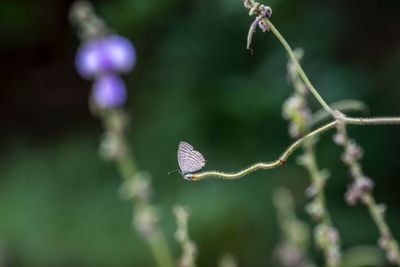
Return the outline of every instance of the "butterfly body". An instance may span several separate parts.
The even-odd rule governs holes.
[[[182,141],[179,144],[177,155],[178,164],[180,169],[179,173],[184,177],[187,177],[188,175],[189,174],[197,171],[204,167],[206,162],[202,154],[194,149],[191,145],[186,142]]]

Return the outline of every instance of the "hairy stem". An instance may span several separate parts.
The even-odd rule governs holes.
[[[362,126],[371,125],[389,125],[400,124],[400,117],[384,117],[364,118],[360,118],[344,117],[342,121],[346,124],[360,125]]]
[[[216,171],[203,172],[194,174],[187,174],[183,177],[186,179],[195,181],[203,179],[208,177],[212,177],[231,180],[240,178],[248,174],[261,169],[272,169],[280,166],[284,164],[293,152],[306,140],[335,127],[337,122],[338,121],[334,121],[319,128],[308,134],[302,138],[296,141],[285,150],[277,160],[270,162],[264,162],[256,163],[238,172],[232,173],[228,173]]]
[[[294,65],[299,75],[305,84],[312,94],[325,110],[334,117],[335,115],[333,110],[321,96],[312,84],[305,73],[297,59],[293,50],[284,38],[270,20],[266,18],[264,18],[264,22],[268,25],[272,32],[275,36],[278,39],[285,49]]]
[[[381,235],[380,242],[381,240],[381,244],[379,244],[387,253],[388,260],[394,263],[398,266],[400,266],[400,254],[399,245],[396,239],[394,238],[392,233],[384,218],[384,213],[381,208],[376,202],[372,194],[367,192],[362,198],[363,203],[367,206],[372,218],[378,229]]]
[[[291,155],[295,151],[306,141],[311,138],[319,135],[335,127],[339,121],[339,120],[335,120],[322,126],[318,129],[314,130],[305,136],[299,139],[287,148],[284,151],[279,158],[274,161],[268,162],[264,162],[256,163],[240,171],[236,172],[231,172],[209,171],[197,173],[191,173],[184,175],[184,178],[188,180],[196,181],[211,177],[224,179],[231,180],[238,179],[244,176],[256,171],[260,169],[273,169],[283,165]],[[340,119],[340,121],[340,122],[351,125],[367,126],[370,125],[395,125],[400,124],[400,117],[390,117],[368,118],[354,118],[344,117]]]
[[[366,104],[361,101],[353,99],[347,99],[345,100],[341,100],[330,104],[331,108],[336,111],[336,110],[342,112],[342,113],[351,112],[366,112],[368,109],[366,105]],[[312,119],[310,123],[311,126],[320,124],[324,121],[330,118],[330,114],[326,112],[326,110],[322,108],[314,113],[312,117]]]
[[[354,205],[359,199],[366,206],[371,216],[373,221],[377,227],[380,234],[379,245],[386,253],[387,258],[390,262],[400,266],[400,255],[399,246],[384,218],[385,213],[385,209],[382,204],[377,204],[377,203],[372,193],[373,187],[373,181],[365,175],[362,169],[361,161],[362,155],[362,149],[355,142],[349,138],[345,124],[338,124],[337,127],[338,131],[334,139],[337,144],[343,147],[344,151],[342,158],[345,164],[348,166],[353,182],[346,194],[346,200],[350,205]]]

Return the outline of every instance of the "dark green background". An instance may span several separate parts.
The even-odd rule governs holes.
[[[178,203],[187,205],[191,210],[190,231],[199,248],[199,266],[215,267],[220,255],[227,252],[234,254],[241,266],[271,266],[271,255],[278,238],[271,193],[278,186],[288,186],[295,195],[300,216],[306,220],[304,191],[308,184],[308,176],[292,157],[284,169],[257,172],[237,181],[209,180],[197,183],[186,182],[176,173],[167,176],[167,172],[177,168],[176,151],[179,141],[184,140],[192,144],[206,156],[208,169],[237,170],[253,162],[275,159],[291,141],[287,133],[287,122],[282,119],[281,106],[292,90],[286,78],[286,56],[283,49],[272,34],[257,33],[254,38],[254,56],[245,50],[247,30],[251,22],[241,0],[122,0],[94,2],[97,11],[113,29],[133,40],[137,48],[138,62],[134,72],[125,76],[129,89],[128,111],[131,117],[130,140],[140,168],[151,172],[154,189],[154,202],[160,206],[161,222],[176,256],[181,252],[173,239],[175,224],[171,208]],[[131,227],[131,206],[118,198],[117,191],[121,182],[114,166],[97,158],[98,144],[102,132],[99,122],[92,118],[86,105],[91,83],[82,80],[74,70],[74,54],[80,43],[68,21],[68,11],[71,1],[37,0],[3,0],[0,5],[0,124],[0,266],[155,266],[145,244]],[[305,51],[304,68],[324,98],[329,102],[356,97],[369,105],[369,115],[398,115],[400,95],[400,1],[386,1],[300,1],[276,0],[268,3],[274,10],[272,20],[293,47],[302,47]],[[376,181],[376,198],[389,206],[387,218],[396,236],[400,238],[399,171],[400,128],[396,126],[351,128],[350,133],[365,148],[364,169]],[[341,150],[331,141],[331,132],[321,137],[317,152],[320,165],[331,170],[332,175],[327,187],[328,204],[334,223],[340,231],[344,250],[360,244],[375,244],[378,234],[364,207],[348,208],[342,199],[350,178],[340,159]],[[315,259],[320,262],[320,256],[313,247]],[[314,111],[319,106],[312,100]]]

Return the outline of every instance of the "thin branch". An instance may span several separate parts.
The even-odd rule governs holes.
[[[281,43],[284,47],[289,56],[293,63],[297,71],[307,87],[316,99],[327,112],[333,116],[331,117],[336,117],[333,110],[321,96],[312,84],[305,73],[297,59],[293,50],[284,38],[280,33],[275,27],[269,19],[265,18],[263,19],[264,23],[266,23],[272,32]]]
[[[355,141],[350,139],[347,132],[346,125],[342,124],[337,124],[337,133],[334,138],[334,141],[344,149],[344,153],[342,157],[343,162],[348,166],[353,182],[346,193],[345,198],[349,205],[354,205],[359,201],[366,206],[373,220],[377,227],[380,234],[379,245],[386,253],[386,257],[390,262],[400,266],[400,252],[398,242],[394,237],[385,219],[385,209],[383,204],[377,204],[372,191],[374,182],[364,174],[361,163],[362,154],[362,149]]]
[[[362,126],[373,125],[391,125],[400,124],[400,117],[384,117],[364,118],[360,118],[344,117],[342,121],[346,124],[358,125]]]
[[[250,10],[249,15],[257,15],[255,21],[251,24],[247,40],[247,48],[250,48],[252,36],[257,24],[260,23],[263,25],[265,25],[263,31],[271,30],[272,32],[281,43],[287,52],[302,80],[303,80],[307,87],[324,109],[325,109],[334,119],[335,115],[334,111],[320,95],[310,81],[299,63],[293,50],[284,38],[268,18],[270,16],[265,16],[264,8],[270,8],[258,3],[253,0],[244,0],[244,6]],[[271,12],[272,15],[272,9]]]
[[[197,173],[191,173],[184,175],[185,179],[193,181],[198,181],[203,179],[212,177],[230,180],[238,179],[244,176],[261,169],[273,169],[281,166],[284,164],[294,151],[296,151],[304,142],[313,137],[323,133],[335,127],[339,122],[351,125],[367,126],[368,125],[395,125],[400,124],[400,117],[388,117],[366,118],[358,118],[344,117],[344,116],[332,122],[328,123],[313,131],[301,138],[296,141],[285,150],[277,160],[269,162],[264,162],[256,163],[240,171],[236,172],[209,171]]]
[[[285,150],[277,160],[270,162],[262,162],[254,164],[238,172],[233,173],[229,173],[216,171],[211,171],[192,174],[186,174],[184,177],[185,179],[190,180],[197,181],[208,177],[212,177],[231,180],[240,178],[248,174],[261,169],[273,169],[283,165],[294,151],[305,141],[310,138],[326,131],[335,127],[338,121],[333,121],[311,132],[302,138],[296,141]]]

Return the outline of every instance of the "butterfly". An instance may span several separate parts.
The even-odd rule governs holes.
[[[206,162],[202,154],[194,149],[193,146],[183,141],[181,141],[178,148],[177,155],[178,164],[180,168],[180,169],[179,173],[183,176],[190,173],[197,171],[204,167]]]

